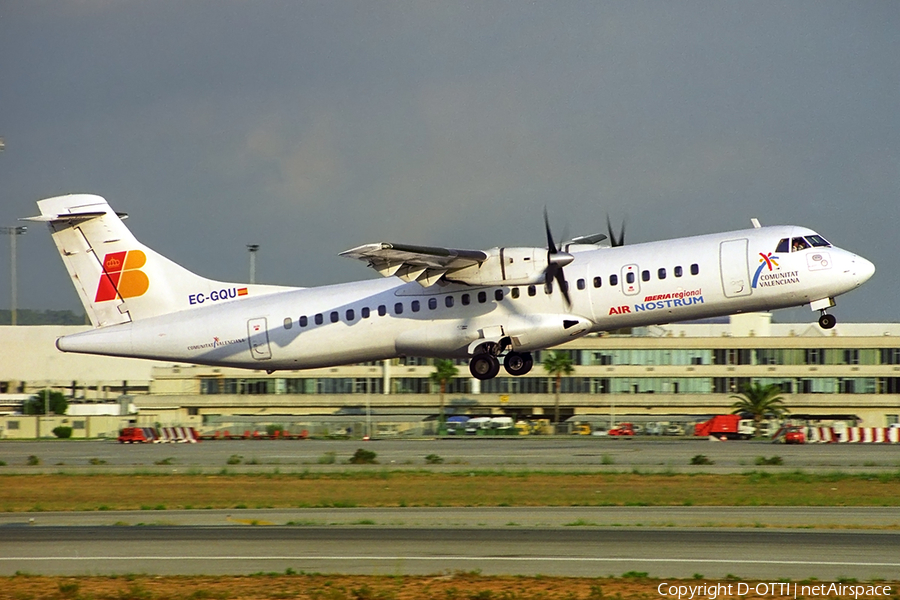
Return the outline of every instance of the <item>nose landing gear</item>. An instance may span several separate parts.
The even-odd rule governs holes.
[[[818,321],[819,325],[824,329],[832,329],[835,325],[837,321],[835,316],[827,313],[823,309]]]
[[[821,313],[818,321],[820,327],[827,330],[834,327],[837,321],[833,315],[827,314],[827,309],[835,306],[835,302],[834,299],[829,297],[811,302],[809,307],[814,311],[818,310]]]

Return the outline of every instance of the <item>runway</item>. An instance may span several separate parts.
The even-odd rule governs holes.
[[[460,570],[478,570],[485,574],[581,576],[594,577],[638,571],[659,577],[690,577],[698,572],[706,577],[779,578],[894,578],[900,567],[900,533],[890,532],[641,529],[547,530],[342,528],[152,527],[143,528],[51,527],[4,529],[0,560],[0,573],[10,575],[18,571],[56,575],[146,573],[165,575],[218,574],[242,574],[283,571],[362,574],[429,574]]]
[[[714,579],[732,575],[744,578],[775,579],[895,578],[900,568],[900,531],[823,529],[801,530],[723,527],[647,527],[495,525],[448,527],[437,521],[434,527],[374,525],[266,526],[261,514],[256,521],[223,514],[212,516],[231,525],[125,526],[91,525],[27,525],[32,516],[0,526],[0,576],[23,572],[52,575],[144,573],[165,575],[240,574],[293,571],[358,574],[424,574],[477,570],[485,574],[542,575],[597,577],[636,571],[659,577],[691,577],[698,573]],[[503,509],[502,518],[516,518],[527,523],[527,509]],[[393,509],[389,518],[382,514],[365,522],[407,519],[403,509]],[[445,519],[471,522],[452,513]],[[441,514],[436,511],[427,516],[433,521]],[[180,511],[204,515],[209,511]]]

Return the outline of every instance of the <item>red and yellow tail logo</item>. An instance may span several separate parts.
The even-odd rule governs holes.
[[[101,302],[113,300],[118,297],[129,298],[143,295],[149,288],[149,279],[145,273],[140,270],[146,263],[146,254],[138,249],[125,252],[119,252],[108,254],[104,257],[103,270],[96,293],[95,302]]]

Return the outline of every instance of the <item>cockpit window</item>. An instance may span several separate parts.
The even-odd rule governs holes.
[[[831,247],[830,243],[819,235],[811,235],[804,238],[814,247]]]
[[[800,237],[796,237],[792,239],[792,244],[791,251],[794,252],[800,251],[806,249],[810,247],[810,245],[804,238]]]
[[[776,250],[777,253],[789,253],[789,247],[790,242],[789,238],[782,238],[778,243]]]

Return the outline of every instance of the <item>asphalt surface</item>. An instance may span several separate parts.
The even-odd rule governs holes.
[[[830,580],[847,577],[895,579],[900,571],[900,533],[825,530],[795,531],[741,529],[569,528],[462,528],[458,529],[305,527],[146,527],[138,528],[79,526],[75,527],[10,527],[2,529],[0,548],[0,574],[8,575],[20,571],[55,575],[145,573],[177,575],[299,571],[358,574],[430,574],[461,570],[480,570],[483,574],[544,575],[595,577],[638,571],[657,577],[689,578],[697,574],[712,578],[731,576],[772,580],[785,577]]]
[[[615,528],[619,527],[688,528],[752,528],[900,530],[900,507],[806,507],[748,506],[734,507],[712,506],[611,506],[607,507],[481,507],[459,508],[411,507],[266,509],[178,510],[0,513],[0,531],[21,527],[148,526],[222,527],[239,525],[272,526],[451,529],[466,528],[495,529],[534,528]]]
[[[712,442],[704,440],[656,438],[614,439],[583,436],[552,438],[453,438],[422,440],[378,440],[367,442],[352,440],[207,441],[196,444],[119,444],[113,441],[0,441],[0,473],[77,472],[195,472],[217,472],[224,468],[234,472],[286,472],[343,470],[356,449],[363,447],[377,453],[378,465],[357,468],[420,469],[458,471],[465,468],[519,470],[606,471],[630,470],[717,473],[742,472],[759,468],[754,464],[758,457],[781,456],[783,466],[764,468],[770,470],[870,472],[897,471],[900,467],[900,444],[813,444],[793,446],[753,441]],[[698,466],[689,464],[698,453],[706,456],[715,464]],[[426,465],[425,457],[432,454],[441,456],[443,464]],[[322,464],[322,458],[334,452],[335,464]],[[28,465],[31,456],[40,460],[40,465]],[[239,457],[240,464],[228,464],[231,457]]]

